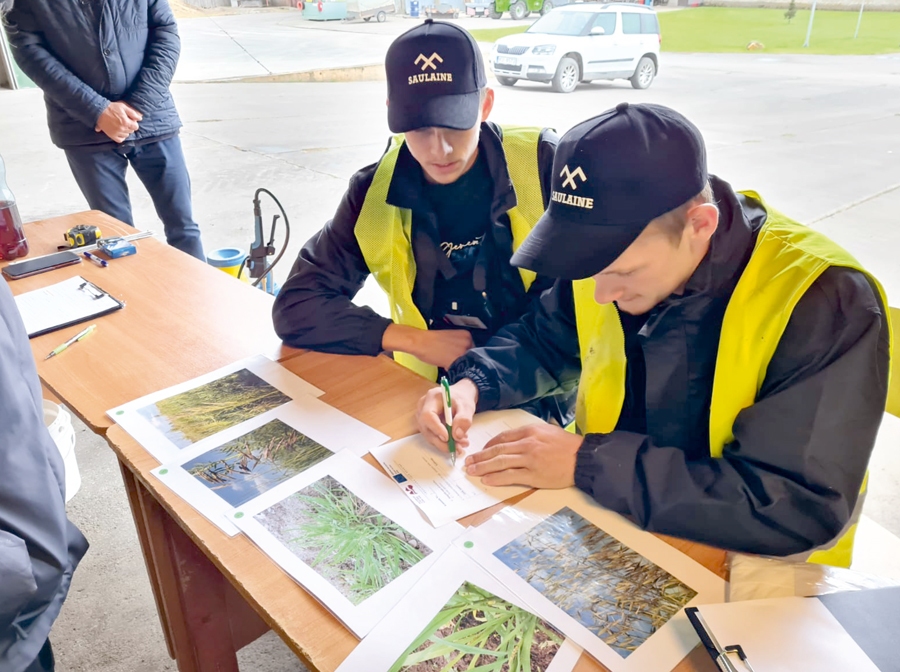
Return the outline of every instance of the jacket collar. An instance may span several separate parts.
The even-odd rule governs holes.
[[[726,299],[730,297],[751,256],[758,231],[765,221],[765,212],[759,204],[736,194],[728,183],[714,176],[710,176],[715,202],[719,210],[719,225],[710,242],[709,250],[687,283],[683,294],[670,296],[651,310],[639,332],[642,337],[649,337],[670,309],[685,308],[693,305],[695,309],[710,305],[708,299]]]
[[[490,122],[482,122],[478,147],[480,155],[483,157],[494,180],[494,192],[492,206],[491,219],[496,221],[499,216],[516,206],[517,202],[502,145],[502,132],[500,127]],[[404,142],[400,149],[386,199],[387,204],[409,210],[430,212],[431,207],[424,195],[425,176],[421,167],[412,155]]]
[[[757,233],[765,219],[765,212],[759,207],[753,208],[748,201],[741,202],[729,183],[715,176],[710,176],[715,202],[719,210],[719,226],[710,241],[710,249],[685,286],[684,296],[707,294],[715,296],[724,293],[731,294],[751,255]]]

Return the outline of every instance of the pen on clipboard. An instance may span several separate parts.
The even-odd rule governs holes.
[[[96,326],[95,324],[88,327],[49,353],[45,358],[45,360],[49,359],[59,354],[75,343],[83,339],[95,330]]]
[[[448,435],[448,446],[451,464],[455,466],[456,460],[456,446],[452,431],[453,418],[452,420],[452,403],[450,393],[450,388],[449,383],[446,377],[442,377],[440,382],[443,391],[444,411],[444,420]]]

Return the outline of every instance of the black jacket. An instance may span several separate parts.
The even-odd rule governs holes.
[[[339,354],[375,355],[381,352],[382,337],[391,320],[381,316],[368,307],[354,305],[352,301],[370,273],[354,233],[356,223],[378,164],[372,164],[354,175],[333,219],[308,241],[299,254],[289,278],[280,291],[273,308],[275,331],[288,345]],[[485,122],[478,145],[494,178],[495,192],[492,209],[493,226],[484,246],[494,250],[491,261],[499,266],[500,287],[486,287],[491,299],[509,323],[525,312],[530,301],[552,285],[552,280],[538,276],[526,295],[517,269],[508,264],[512,253],[512,236],[506,212],[516,205],[516,199],[508,173],[499,126]],[[421,190],[422,170],[404,144],[400,151],[387,198],[388,204],[412,210],[412,242],[417,274],[413,291],[414,302],[427,321],[430,316],[436,275],[449,263],[437,240],[437,222]],[[558,137],[552,131],[544,130],[539,141],[538,160],[545,207],[548,201],[553,158]]]
[[[626,516],[645,529],[739,551],[783,556],[806,551],[837,537],[853,511],[885,407],[889,361],[887,313],[864,274],[837,266],[823,273],[798,302],[770,364],[756,402],[737,416],[734,426],[735,441],[725,446],[722,460],[709,457],[709,409],[717,348],[725,307],[750,256],[765,213],[757,202],[736,195],[725,182],[712,178],[721,217],[708,254],[689,281],[684,295],[670,297],[641,319],[622,314],[628,360],[625,403],[615,432],[587,435],[577,458],[575,484],[604,506]],[[534,311],[497,334],[486,348],[473,350],[451,366],[450,379],[471,378],[480,389],[479,410],[512,406],[578,380],[580,365],[571,283],[559,281]]]
[[[21,68],[44,92],[51,140],[62,148],[115,145],[107,136],[94,130],[99,116],[111,102],[125,101],[144,115],[139,130],[128,139],[133,142],[173,135],[182,126],[169,90],[181,49],[175,18],[166,0],[16,0],[7,17],[7,30],[14,57]]]
[[[68,592],[73,572],[87,549],[87,541],[66,518],[64,495],[64,470],[62,457],[44,425],[40,386],[32,353],[21,317],[6,282],[0,279],[0,669],[4,672],[22,672],[37,658]]]

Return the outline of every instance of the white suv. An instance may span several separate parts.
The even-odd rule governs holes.
[[[602,79],[630,79],[633,88],[644,89],[650,86],[659,68],[660,31],[656,13],[650,8],[634,4],[591,4],[577,3],[556,8],[543,16],[523,33],[507,36],[497,40],[491,52],[490,61],[492,70],[501,85],[512,86],[520,79],[550,83],[554,91],[565,93],[573,91],[579,83]]]

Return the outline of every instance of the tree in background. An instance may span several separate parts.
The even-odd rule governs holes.
[[[788,20],[789,24],[794,17],[795,17],[797,12],[796,7],[796,0],[790,0],[789,6],[787,10],[784,14],[785,18]]]

